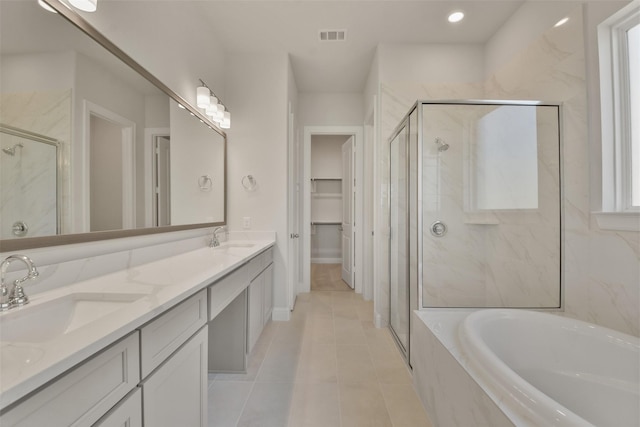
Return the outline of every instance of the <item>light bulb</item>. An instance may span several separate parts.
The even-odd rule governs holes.
[[[460,11],[458,11],[451,13],[448,17],[448,21],[451,23],[455,23],[461,21],[464,17],[464,13]]]
[[[210,102],[210,91],[208,87],[204,86],[198,86],[196,92],[197,96],[196,101],[196,105],[200,108],[206,108],[209,106]]]
[[[69,3],[76,8],[82,11],[89,12],[95,12],[97,9],[97,0],[69,0]]]

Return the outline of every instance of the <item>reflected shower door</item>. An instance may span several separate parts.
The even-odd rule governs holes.
[[[560,306],[561,285],[560,263],[561,255],[559,106],[519,104],[424,104],[422,108],[421,162],[422,206],[422,306],[427,307],[501,307],[554,308]]]
[[[58,155],[58,142],[51,138],[24,130],[5,125],[0,125],[0,184],[0,240],[54,235],[59,232],[59,222]]]
[[[407,152],[408,154],[407,129],[405,125],[390,143],[390,185],[389,190],[390,210],[390,327],[406,355],[408,347],[409,333],[409,295],[408,283],[409,279],[408,262],[408,218],[409,214]]]

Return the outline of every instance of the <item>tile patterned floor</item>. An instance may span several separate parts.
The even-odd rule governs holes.
[[[432,427],[412,386],[410,375],[387,329],[375,329],[372,322],[373,306],[353,292],[333,291],[314,291],[299,295],[290,322],[269,322],[255,348],[246,374],[218,374],[209,378],[209,427],[257,426],[265,427]]]
[[[314,291],[352,291],[348,284],[342,280],[342,264],[323,264],[311,263],[311,290]]]

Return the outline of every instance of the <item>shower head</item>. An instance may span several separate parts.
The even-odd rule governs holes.
[[[436,138],[434,142],[437,145],[439,153],[440,152],[445,151],[449,148],[449,144],[445,143],[441,138],[437,137]]]
[[[22,143],[18,143],[13,146],[14,147],[8,148],[3,148],[2,151],[11,156],[14,156],[16,151],[16,148],[20,147],[20,148],[24,147]]]

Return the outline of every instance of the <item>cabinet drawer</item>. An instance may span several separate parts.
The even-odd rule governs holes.
[[[140,388],[138,388],[122,401],[93,426],[94,427],[142,427],[142,393]]]
[[[212,320],[246,288],[249,282],[248,277],[248,266],[242,266],[223,278],[217,281],[212,285],[208,287],[209,309],[209,314],[208,319]]]
[[[203,290],[155,319],[140,329],[141,351],[141,373],[143,379],[158,366],[205,324],[207,320],[207,305],[206,290]]]
[[[24,426],[45,426],[49,427],[64,426],[89,426],[96,422],[134,388],[140,380],[139,361],[139,344],[138,333],[136,332],[114,344],[79,366],[74,368],[23,401],[0,417],[0,423],[3,427]]]

